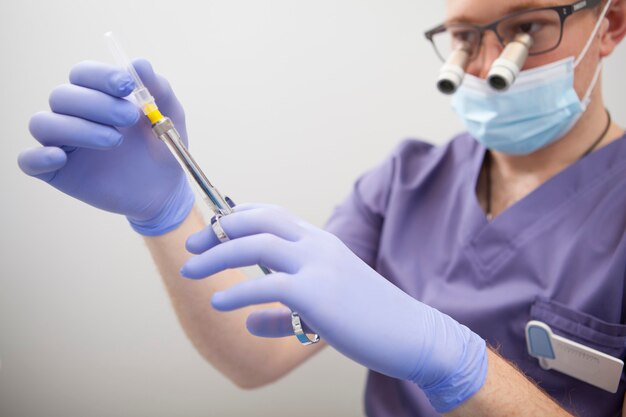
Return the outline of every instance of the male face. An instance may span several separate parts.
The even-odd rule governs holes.
[[[446,22],[484,24],[489,23],[515,12],[537,8],[570,4],[574,2],[552,0],[447,0]],[[558,48],[544,54],[529,57],[524,68],[529,69],[551,63],[570,56],[578,57],[582,51],[599,17],[599,8],[603,8],[604,4],[595,8],[581,11],[570,16],[566,19],[563,29],[563,36]],[[591,82],[601,57],[601,45],[600,38],[609,27],[606,20],[580,65],[576,68],[575,79],[575,88],[579,97],[583,97]],[[469,66],[467,72],[477,77],[486,78],[492,64],[504,49],[493,32],[489,31],[485,33],[479,53]]]

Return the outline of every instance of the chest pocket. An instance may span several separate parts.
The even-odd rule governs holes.
[[[554,333],[617,358],[624,360],[626,353],[626,325],[610,323],[588,314],[570,308],[553,300],[539,299],[532,304],[530,315],[532,320],[538,320],[548,324]]]

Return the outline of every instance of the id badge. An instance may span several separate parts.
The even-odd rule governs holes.
[[[616,393],[618,388],[624,364],[622,360],[568,339],[554,334],[548,325],[540,321],[532,320],[527,323],[525,332],[528,352],[532,356],[538,359],[540,366],[544,369],[557,371],[605,390],[612,393]]]

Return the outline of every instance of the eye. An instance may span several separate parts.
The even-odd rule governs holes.
[[[517,34],[522,33],[533,34],[538,32],[544,27],[543,23],[536,21],[531,21],[527,22],[523,22],[518,24],[514,29],[514,33]]]
[[[474,32],[470,31],[453,31],[452,34],[452,38],[457,42],[471,42],[475,36]]]

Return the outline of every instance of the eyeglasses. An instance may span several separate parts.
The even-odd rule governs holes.
[[[552,51],[560,45],[563,35],[563,28],[565,20],[574,13],[597,6],[601,0],[583,0],[569,5],[531,9],[513,13],[486,25],[477,25],[466,23],[445,23],[425,32],[425,36],[432,44],[439,58],[445,62],[452,51],[462,46],[470,51],[470,60],[475,59],[479,52],[485,32],[490,31],[494,32],[500,44],[504,47],[518,35],[522,33],[529,33],[533,39],[533,44],[529,51],[530,56],[538,55]]]

